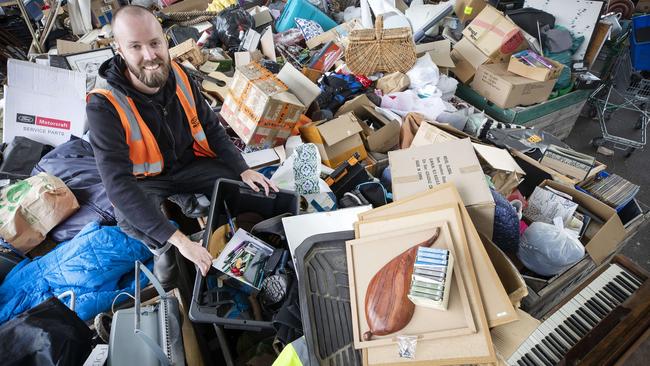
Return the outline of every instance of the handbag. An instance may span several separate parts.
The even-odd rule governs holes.
[[[180,312],[178,300],[175,296],[166,293],[158,280],[149,269],[140,262],[135,261],[135,307],[116,311],[112,320],[109,342],[108,366],[116,366],[171,365],[180,366],[185,365],[184,348],[183,349]],[[150,280],[159,294],[160,300],[157,304],[142,307],[140,297],[140,270]]]
[[[410,28],[405,28],[383,29],[383,18],[381,15],[377,17],[375,24],[375,29],[364,29],[352,31],[349,37],[350,43],[346,49],[345,56],[347,65],[351,72],[355,74],[366,75],[371,75],[377,72],[400,72],[405,73],[412,68],[416,61],[415,46]]]

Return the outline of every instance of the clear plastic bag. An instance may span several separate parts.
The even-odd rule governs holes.
[[[399,350],[399,357],[403,358],[414,359],[416,350],[417,342],[417,336],[413,336],[399,335],[397,338]]]
[[[554,225],[541,222],[534,222],[526,230],[521,237],[517,256],[527,268],[543,276],[552,276],[557,274],[568,268],[583,258],[585,254],[585,248],[575,235],[570,231],[563,227],[560,218],[559,222]]]

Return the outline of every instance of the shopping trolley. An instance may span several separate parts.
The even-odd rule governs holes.
[[[650,80],[644,79],[642,75],[633,69],[627,44],[628,32],[618,40],[619,55],[613,60],[609,75],[600,86],[591,95],[589,99],[590,104],[595,108],[601,131],[602,136],[592,139],[591,144],[595,147],[610,143],[613,148],[625,151],[627,158],[637,149],[643,148],[646,143],[646,130],[650,115],[648,104],[650,97]],[[640,139],[636,140],[615,135],[608,128],[608,124],[617,123],[624,123],[631,120],[635,121],[634,128],[640,130]]]

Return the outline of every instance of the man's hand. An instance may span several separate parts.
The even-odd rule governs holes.
[[[199,243],[191,241],[190,239],[178,230],[168,240],[172,245],[176,246],[180,254],[197,265],[203,276],[207,274],[212,264],[212,257],[208,251]]]
[[[251,169],[248,169],[241,174],[242,181],[251,187],[255,192],[259,192],[258,184],[263,187],[266,195],[268,195],[270,188],[277,192],[278,192],[277,186],[263,175]]]

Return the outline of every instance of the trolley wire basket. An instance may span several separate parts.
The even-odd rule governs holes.
[[[634,70],[631,62],[629,48],[627,43],[628,33],[620,38],[617,47],[609,48],[619,51],[618,56],[612,62],[611,72],[606,76],[602,85],[594,91],[590,97],[589,102],[595,109],[602,136],[591,140],[592,146],[597,147],[609,143],[613,148],[625,151],[628,157],[637,149],[643,148],[646,143],[646,130],[650,115],[648,111],[648,104],[650,97],[650,81]],[[628,124],[641,132],[637,140],[617,135],[613,132],[615,124]],[[629,123],[632,120],[634,124]]]

